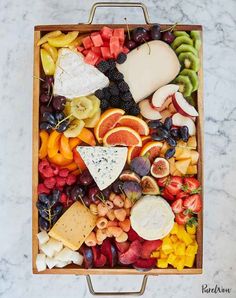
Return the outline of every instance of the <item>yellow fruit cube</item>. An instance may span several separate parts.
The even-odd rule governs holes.
[[[195,258],[195,255],[189,256],[186,255],[185,257],[185,261],[184,265],[190,268],[193,267],[194,262]]]
[[[169,262],[167,263],[173,266],[176,258],[176,255],[172,253],[170,254],[169,255],[167,260]]]
[[[199,157],[199,153],[197,151],[193,150],[190,151],[191,165],[196,165],[198,161]]]
[[[175,251],[176,255],[180,256],[184,256],[185,255],[186,247],[185,243],[183,242],[182,242],[178,244]]]
[[[196,235],[189,234],[193,241],[196,239]]]
[[[186,159],[183,159],[179,160],[175,163],[176,169],[184,175],[187,173],[187,170],[190,164],[191,160],[190,158]]]
[[[170,238],[172,242],[172,243],[176,243],[178,241],[178,237],[175,235],[171,235]]]
[[[165,255],[169,255],[170,253],[174,252],[174,251],[173,247],[172,249],[169,249],[163,250],[163,252]]]
[[[158,251],[154,251],[153,253],[152,251],[151,258],[159,258],[160,256],[160,252]]]
[[[195,150],[197,147],[197,143],[196,136],[193,136],[189,137],[187,144],[188,148],[189,146],[190,148]]]
[[[181,239],[185,242],[186,246],[192,243],[193,241],[189,234],[185,231],[183,233],[183,238]]]
[[[181,256],[178,260],[177,262],[177,266],[176,267],[178,271],[179,271],[183,270],[185,263],[185,256]]]
[[[190,175],[194,175],[197,174],[197,166],[195,165],[190,165],[187,170],[186,174]]]
[[[185,253],[187,257],[188,256],[193,256],[197,253],[198,247],[194,245],[188,245],[188,246]]]
[[[168,263],[167,259],[158,259],[157,262],[157,267],[160,268],[167,268],[168,267]]]
[[[179,225],[178,228],[177,235],[178,239],[183,240],[183,235],[186,231],[185,230],[184,225]]]
[[[186,229],[188,233],[194,235],[192,234],[196,234],[196,226],[195,225],[189,226],[191,225],[187,225]]]
[[[169,256],[168,255],[164,253],[165,252],[161,250],[160,253],[160,257],[161,259],[165,259]]]
[[[178,230],[178,224],[175,222],[171,231],[170,230],[170,234],[177,234]]]
[[[163,240],[162,245],[162,249],[163,251],[168,250],[172,250],[173,249],[171,239],[169,237],[165,237]]]

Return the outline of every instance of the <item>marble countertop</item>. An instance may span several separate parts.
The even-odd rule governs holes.
[[[68,1],[58,0],[0,0],[0,37],[1,43],[0,66],[1,121],[0,132],[0,277],[0,297],[9,298],[31,298],[48,297],[52,298],[73,297],[91,297],[87,288],[85,277],[69,276],[32,275],[31,270],[31,184],[32,80],[33,44],[33,26],[37,24],[54,24],[86,22],[89,10],[93,1],[72,0]],[[236,99],[235,95],[236,77],[236,0],[187,0],[166,0],[142,0],[148,7],[152,22],[169,23],[175,22],[204,25],[204,80],[205,90],[204,94],[205,112],[205,185],[204,228],[204,274],[197,276],[168,276],[150,277],[144,297],[159,297],[174,298],[190,297],[195,298],[213,296],[214,294],[202,294],[202,284],[208,284],[209,288],[216,285],[231,289],[231,293],[215,295],[217,297],[236,297],[236,232],[235,234],[236,218],[234,213],[236,209],[236,129]],[[93,278],[96,290],[131,290],[138,289],[141,277],[98,276]],[[125,16],[129,22],[144,22],[139,9],[127,10],[118,9],[112,10],[98,10],[96,22],[122,22]]]

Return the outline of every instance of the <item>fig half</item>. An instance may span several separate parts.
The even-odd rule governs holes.
[[[141,180],[142,193],[145,194],[156,195],[160,194],[159,186],[158,185],[156,181],[153,177],[149,176],[143,176]]]
[[[151,167],[151,173],[153,177],[157,178],[161,178],[166,176],[169,175],[169,163],[166,159],[158,157],[158,158],[155,159]]]

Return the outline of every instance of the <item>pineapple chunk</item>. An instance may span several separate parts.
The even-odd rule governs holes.
[[[171,250],[173,249],[171,239],[169,237],[165,237],[163,240],[162,245],[162,250],[165,251]]]
[[[189,234],[193,241],[196,239],[196,235],[194,234]]]
[[[185,263],[185,256],[182,256],[178,258],[177,265],[176,267],[178,271],[179,271],[183,270]]]
[[[165,254],[161,249],[160,254],[160,259],[166,259],[168,256],[169,255]]]
[[[179,225],[178,228],[177,235],[178,239],[183,240],[183,236],[185,232],[185,230],[184,225]]]
[[[190,151],[191,165],[196,165],[198,161],[199,157],[199,153],[197,151],[193,150]]]
[[[160,256],[160,252],[159,251],[156,251],[152,252],[152,253],[150,257],[153,258],[159,258]]]
[[[190,137],[189,138],[187,144],[188,147],[192,147],[190,148],[196,150],[197,146],[197,143],[196,136],[192,136]]]
[[[178,224],[175,222],[171,231],[170,230],[170,234],[177,234],[178,230]]]
[[[176,243],[178,241],[178,237],[175,235],[171,235],[170,238],[172,242],[172,243]]]
[[[186,256],[193,256],[197,253],[198,247],[193,245],[188,245],[187,249],[186,250]]]
[[[158,259],[157,262],[157,267],[160,268],[167,268],[168,267],[168,263],[167,259]]]
[[[188,233],[193,235],[196,234],[196,226],[195,225],[189,226],[191,225],[187,225],[186,229]]]
[[[193,267],[194,262],[195,258],[195,255],[191,255],[193,256],[185,256],[185,261],[184,265],[190,268]]]
[[[197,166],[195,165],[190,165],[187,170],[187,173],[185,173],[189,175],[193,175],[197,174]]]
[[[180,256],[184,256],[185,255],[186,247],[185,243],[183,242],[182,242],[178,244],[176,248],[176,252],[175,250],[176,255]]]
[[[174,266],[175,258],[176,260],[176,255],[172,253],[170,254],[169,255],[167,260],[168,264],[169,264],[173,266]]]
[[[183,239],[182,239],[185,243],[187,245],[191,244],[193,241],[189,234],[185,231],[184,233],[183,231]]]
[[[187,172],[187,170],[190,164],[191,160],[190,158],[188,159],[186,159],[180,160],[175,163],[176,169],[180,171],[181,173],[185,175]]]

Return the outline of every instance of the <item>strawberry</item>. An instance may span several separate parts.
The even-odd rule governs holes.
[[[157,182],[158,186],[162,187],[166,187],[169,183],[170,179],[170,176],[167,176],[159,179],[157,179]]]
[[[180,199],[184,200],[185,198],[189,197],[189,194],[183,191],[181,191],[176,195],[176,199]]]
[[[200,195],[199,194],[195,194],[193,195],[192,195],[185,199],[183,204],[186,209],[190,210],[190,211],[195,213],[200,212],[202,208],[202,204]]]
[[[187,213],[189,214],[185,214],[182,212],[177,214],[176,213],[175,220],[176,222],[181,225],[187,224],[188,222],[191,218],[191,214]]]
[[[177,214],[183,212],[184,210],[183,204],[183,200],[182,199],[179,199],[175,200],[171,205],[171,209],[172,207],[173,212]]]
[[[199,193],[200,189],[200,183],[196,178],[190,177],[186,177],[185,179],[184,177],[183,189],[185,192],[193,194],[195,193]]]
[[[166,188],[170,194],[175,195],[177,195],[181,190],[183,185],[183,181],[182,177],[176,176],[172,176],[170,179],[169,183],[166,186]]]
[[[172,200],[171,201],[175,200],[175,198],[167,189],[166,187],[162,192],[163,193],[161,193],[164,198],[168,200]]]

